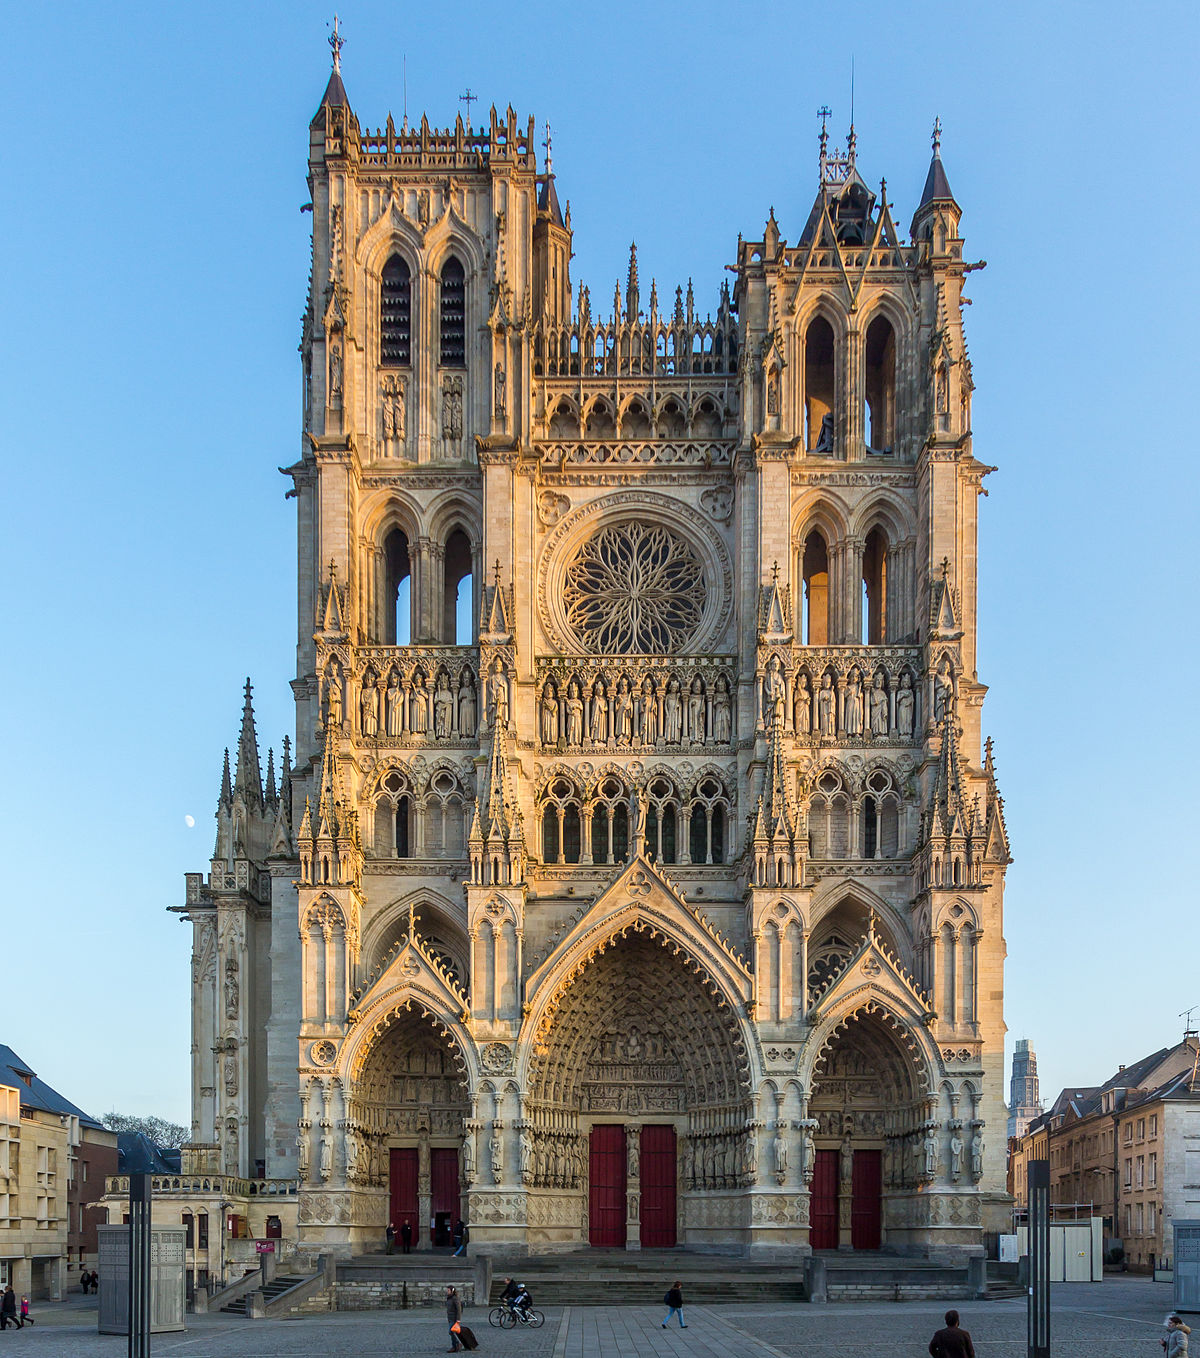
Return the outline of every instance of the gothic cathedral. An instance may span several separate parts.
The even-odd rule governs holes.
[[[608,315],[571,284],[572,230],[547,154],[539,170],[533,123],[491,110],[489,126],[361,128],[336,63],[310,132],[312,263],[302,337],[303,425],[293,478],[299,538],[295,757],[261,771],[248,687],[234,775],[225,766],[211,874],[190,874],[183,913],[193,926],[193,1139],[184,1166],[222,1176],[229,1202],[271,1207],[276,1232],[304,1249],[347,1254],[378,1248],[386,1222],[411,1221],[421,1249],[442,1242],[460,1215],[484,1252],[672,1245],[782,1257],[833,1247],[961,1254],[1005,1220],[1002,893],[1009,852],[976,675],[977,503],[988,468],[972,454],[972,373],[962,330],[964,243],[937,142],[908,242],[858,170],[853,128],[844,153],[821,136],[817,196],[794,245],[770,216],[757,239],[738,239],[733,277],[702,312],[690,286],[662,296],[639,280],[635,249]]]

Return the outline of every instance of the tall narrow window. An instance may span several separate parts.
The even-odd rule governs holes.
[[[408,858],[410,854],[410,799],[406,796],[402,796],[395,805],[395,840],[396,858]]]
[[[381,346],[381,365],[389,367],[409,366],[411,359],[411,278],[408,266],[400,256],[391,256],[382,273],[380,316]]]
[[[463,267],[456,257],[450,256],[441,271],[440,298],[440,362],[443,367],[465,367],[465,279]]]
[[[808,326],[805,337],[805,447],[811,453],[832,456],[834,449],[834,402],[835,380],[834,357],[834,334],[830,323],[823,317],[817,316]]]
[[[820,532],[812,532],[806,540],[802,559],[803,597],[803,638],[806,645],[827,645],[829,640],[829,573],[827,545]]]
[[[881,645],[887,638],[886,602],[887,582],[887,543],[883,532],[876,526],[868,535],[864,546],[862,575],[863,581],[863,600],[862,639],[866,644]]]
[[[457,529],[447,538],[444,556],[443,643],[448,644],[468,645],[472,643],[473,620],[472,593],[472,555],[470,541],[461,529]]]
[[[893,448],[895,433],[895,337],[891,324],[882,316],[876,316],[867,329],[865,348],[865,399],[867,419],[866,437],[868,449],[876,454],[890,454]]]
[[[409,544],[406,536],[398,527],[388,534],[384,543],[385,583],[383,605],[383,642],[388,645],[409,645],[411,638],[411,601]]]

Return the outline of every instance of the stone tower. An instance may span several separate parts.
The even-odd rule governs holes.
[[[1021,1039],[1016,1042],[1012,1064],[1007,1134],[1009,1138],[1024,1136],[1031,1121],[1042,1113],[1036,1055],[1028,1039]]]
[[[972,453],[970,364],[962,331],[963,237],[937,143],[908,240],[859,172],[853,128],[844,154],[821,136],[816,197],[793,245],[771,214],[758,239],[739,239],[735,277],[702,312],[690,283],[663,298],[640,280],[635,246],[606,316],[570,278],[572,226],[549,161],[537,164],[534,125],[493,109],[485,127],[360,127],[336,65],[309,131],[314,249],[302,340],[304,418],[294,480],[299,536],[296,763],[279,798],[238,763],[246,828],[190,886],[186,911],[196,930],[196,1138],[235,1160],[245,1174],[260,1160],[291,1237],[310,1250],[373,1247],[387,1220],[417,1222],[423,1247],[463,1214],[481,1250],[684,1244],[772,1254],[832,1247],[973,1250],[1004,1217],[1002,892],[1008,849],[976,670],[976,510],[985,467]],[[243,920],[259,997],[249,1026],[208,1018],[221,1003],[207,950],[226,917]],[[220,1097],[209,1041],[234,1043],[238,1096]]]

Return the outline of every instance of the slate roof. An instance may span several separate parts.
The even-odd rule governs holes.
[[[39,1078],[29,1065],[22,1061],[10,1047],[0,1044],[0,1082],[14,1086],[18,1089],[23,1104],[54,1114],[77,1116],[82,1124],[102,1130],[103,1124],[72,1103]]]
[[[133,1131],[118,1133],[119,1174],[144,1173],[155,1175],[176,1175],[180,1173],[181,1157],[179,1148],[161,1148],[142,1132]]]
[[[935,153],[930,165],[918,209],[934,201],[955,201],[948,180],[940,154]]]

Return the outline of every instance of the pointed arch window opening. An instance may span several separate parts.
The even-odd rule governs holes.
[[[411,365],[411,275],[407,264],[401,257],[393,255],[387,262],[382,272],[380,305],[381,367],[406,367]]]
[[[864,547],[862,566],[862,598],[861,639],[864,644],[883,645],[888,638],[887,615],[887,588],[888,546],[886,537],[880,528],[876,527],[868,534]]]
[[[463,530],[455,529],[447,539],[444,553],[443,644],[468,645],[473,644],[475,619],[474,596],[473,552],[469,538]]]
[[[801,572],[803,585],[801,626],[804,645],[823,646],[829,644],[830,628],[829,624],[830,602],[828,547],[820,531],[814,531],[806,538],[802,555]]]
[[[466,367],[465,334],[465,273],[462,265],[456,257],[450,255],[442,269],[440,279],[439,308],[440,328],[440,363],[442,367],[461,368]]]
[[[835,368],[835,345],[833,328],[823,316],[817,316],[810,323],[805,333],[804,354],[804,401],[805,449],[815,455],[834,456]]]
[[[867,328],[864,351],[864,379],[865,429],[868,453],[889,456],[893,453],[895,438],[896,343],[893,327],[885,317],[877,316]]]
[[[395,528],[385,538],[383,550],[385,575],[383,609],[383,645],[406,646],[410,644],[412,633],[412,602],[410,549],[407,537],[401,529]]]

